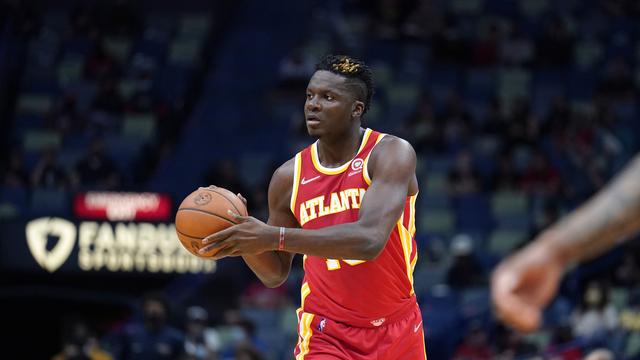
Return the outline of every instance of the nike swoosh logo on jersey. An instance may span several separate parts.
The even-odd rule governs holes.
[[[422,322],[421,320],[420,323],[415,326],[414,327],[414,333],[418,331],[420,329]]]
[[[348,174],[348,177],[350,177],[350,176],[358,174],[362,172],[362,170],[357,170],[359,171],[353,171]]]
[[[301,184],[304,185],[316,180],[320,178],[320,175],[317,176],[309,179],[302,178],[304,179],[301,180]]]

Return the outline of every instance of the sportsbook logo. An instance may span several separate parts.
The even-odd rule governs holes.
[[[195,273],[202,272],[211,273],[216,270],[216,262],[193,256],[178,241],[174,224],[159,223],[105,222],[84,221],[77,224],[65,219],[44,217],[28,221],[25,229],[28,248],[38,265],[49,272],[54,272],[67,262],[75,262],[74,267],[82,271],[135,272],[147,271],[151,273]],[[77,256],[72,255],[76,249]]]
[[[59,218],[53,218],[45,217],[29,222],[26,227],[26,236],[29,249],[36,262],[43,268],[50,272],[54,272],[66,261],[74,247],[76,238],[76,228],[72,222]],[[47,250],[47,245],[49,236],[58,237],[57,242],[51,250]]]
[[[361,158],[357,158],[353,160],[351,164],[351,169],[354,171],[362,170],[364,162]]]

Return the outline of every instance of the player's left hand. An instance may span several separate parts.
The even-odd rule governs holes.
[[[215,250],[219,251],[210,257],[217,260],[224,257],[230,256],[253,255],[276,249],[280,230],[276,227],[268,225],[261,221],[251,216],[242,216],[229,210],[229,215],[233,217],[237,224],[228,228],[205,237],[202,241],[204,246],[199,250],[199,254],[206,254]]]

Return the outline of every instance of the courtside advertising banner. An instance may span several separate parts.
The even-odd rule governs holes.
[[[10,270],[29,271],[49,273],[120,273],[124,274],[139,273],[156,273],[161,274],[213,272],[217,269],[215,261],[196,257],[185,250],[177,238],[174,224],[166,222],[98,221],[71,220],[62,217],[40,217],[25,221],[12,221],[0,223],[0,227],[4,240],[0,244],[1,266]]]

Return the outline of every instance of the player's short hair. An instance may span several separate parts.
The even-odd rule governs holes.
[[[345,55],[326,55],[316,66],[316,71],[321,70],[325,70],[344,77],[347,79],[347,85],[354,93],[357,99],[364,102],[364,108],[363,115],[369,109],[374,91],[373,75],[371,69],[361,60]]]

